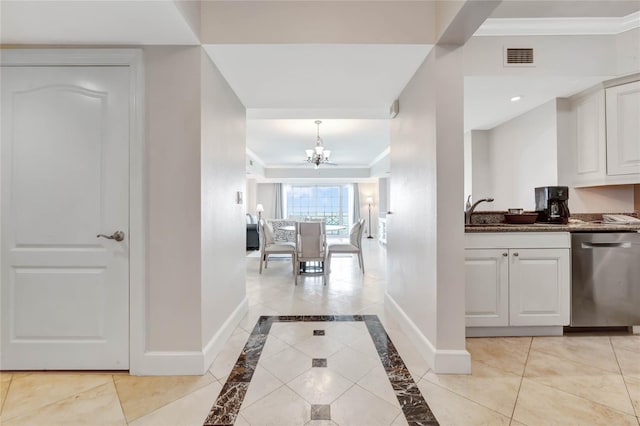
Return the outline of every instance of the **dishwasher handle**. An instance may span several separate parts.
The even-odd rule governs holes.
[[[631,248],[631,242],[582,242],[581,247],[589,249],[592,248]]]

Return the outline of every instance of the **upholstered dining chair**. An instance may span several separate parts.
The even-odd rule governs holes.
[[[331,254],[338,253],[357,254],[359,266],[363,274],[364,272],[364,266],[362,250],[362,238],[365,220],[361,219],[353,225],[350,230],[349,243],[337,243],[329,244],[327,251],[327,268],[330,273]]]
[[[294,276],[295,278],[296,254],[296,247],[295,243],[282,241],[275,241],[275,235],[273,229],[270,224],[261,219],[259,223],[260,251],[260,262],[259,273],[262,274],[263,264],[266,270],[268,264],[268,256],[274,254],[290,254],[292,258],[292,263]]]
[[[326,271],[325,267],[326,247],[325,226],[324,222],[298,222],[296,227],[297,229],[297,249],[295,263],[295,283],[297,286],[297,278],[301,275],[320,275],[324,278],[322,283],[326,285]]]

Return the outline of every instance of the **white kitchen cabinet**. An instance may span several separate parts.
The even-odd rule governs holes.
[[[466,297],[466,326],[509,326],[509,282],[508,251],[499,249],[468,249],[465,253]]]
[[[571,145],[570,158],[572,174],[572,186],[577,187],[629,184],[640,184],[640,118],[640,81],[627,82],[634,76],[626,78],[615,86],[594,88],[575,96],[571,100],[571,118],[570,123]]]
[[[465,266],[466,284],[466,327],[539,327],[568,325],[570,317],[570,237],[568,233],[510,233],[480,233],[466,234]]]
[[[575,112],[575,129],[576,135],[573,146],[574,156],[574,185],[591,183],[598,184],[606,180],[606,148],[605,103],[604,91],[600,90],[588,94],[574,100],[572,106]]]
[[[509,326],[531,326],[568,325],[570,318],[570,249],[510,249],[509,254]]]
[[[606,88],[606,124],[607,152],[607,174],[612,175],[627,175],[640,174],[640,81]]]

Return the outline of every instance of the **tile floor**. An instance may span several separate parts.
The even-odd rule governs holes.
[[[438,375],[431,371],[404,334],[385,312],[383,305],[386,270],[385,250],[375,241],[365,240],[365,276],[359,275],[355,259],[338,257],[333,259],[331,280],[325,288],[318,277],[309,278],[293,287],[290,262],[276,260],[259,276],[257,258],[247,258],[247,291],[250,309],[206,374],[202,376],[133,377],[121,372],[78,373],[0,372],[0,425],[203,425],[260,315],[335,315],[368,314],[378,316],[440,425],[640,425],[640,336],[609,335],[521,338],[475,338],[466,340],[472,358],[472,376]],[[236,425],[407,425],[406,421],[380,362],[372,353],[372,340],[357,323],[273,324],[236,419]],[[314,360],[326,360],[326,367],[312,367]],[[313,336],[313,330],[325,330],[325,336]]]

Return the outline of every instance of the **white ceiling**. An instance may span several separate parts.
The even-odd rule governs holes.
[[[319,45],[265,44],[259,45],[205,45],[206,50],[245,106],[250,109],[343,109],[376,108],[386,111],[402,90],[431,49],[431,45],[347,45]]]
[[[640,1],[636,0],[524,0],[507,0],[500,3],[492,13],[491,18],[542,18],[565,17],[620,17],[625,16],[640,10]]]
[[[305,161],[305,150],[314,148],[317,130],[314,120],[308,119],[252,119],[247,121],[247,145],[250,150],[259,157],[262,162],[271,167],[310,167]],[[389,146],[390,140],[389,119],[325,119],[320,126],[320,133],[325,149],[331,149],[331,161],[343,167],[359,167],[368,166]]]
[[[152,1],[36,1],[22,0],[18,1],[2,0],[0,4],[1,9],[0,24],[0,35],[3,44],[43,44],[74,45],[147,44],[190,45],[199,44],[198,39],[172,0]]]
[[[247,108],[248,123],[247,128],[248,146],[268,166],[298,166],[306,148],[312,146],[315,139],[315,119],[322,119],[321,134],[335,161],[346,167],[366,167],[389,146],[388,109],[431,49],[427,45],[205,45],[204,46]],[[13,1],[1,0],[0,33],[3,44],[84,45],[200,44],[191,28],[172,0],[113,1]],[[499,78],[489,76],[465,78],[465,128],[490,128],[555,97],[570,95],[611,76],[600,76],[581,78]],[[506,0],[497,7],[491,18],[616,17],[626,16],[640,9],[640,0],[573,0],[569,1],[525,0],[512,1]],[[525,95],[516,105],[507,100],[515,94]]]
[[[247,147],[268,167],[310,167],[304,163],[304,150],[313,147],[316,132],[315,119],[323,120],[321,135],[327,148],[332,150],[332,161],[343,167],[368,167],[389,145],[389,108],[433,47],[429,45],[206,45],[205,49],[248,110],[247,133]]]
[[[472,76],[464,79],[464,129],[488,130],[537,107],[557,97],[567,97],[593,86],[600,82],[613,78],[615,76],[541,76],[523,77]],[[521,96],[520,100],[516,102],[509,100],[515,96]]]

